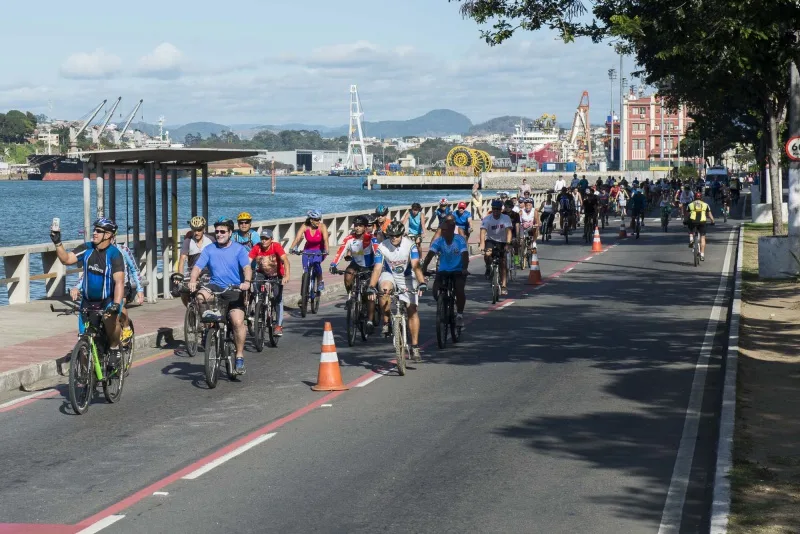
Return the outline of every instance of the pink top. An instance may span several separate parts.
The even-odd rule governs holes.
[[[312,230],[309,228],[305,228],[304,235],[306,242],[304,250],[308,251],[311,250],[323,250],[323,236],[320,228],[317,228],[316,233],[312,235]]]

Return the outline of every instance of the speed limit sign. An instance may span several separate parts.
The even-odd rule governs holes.
[[[789,159],[793,161],[800,161],[800,136],[795,136],[790,138],[787,142],[785,146],[785,151]]]

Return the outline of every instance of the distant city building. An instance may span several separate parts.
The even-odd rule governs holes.
[[[40,132],[37,136],[37,141],[45,144],[46,145],[50,144],[51,146],[55,147],[59,146],[59,134],[55,133]]]
[[[655,95],[639,97],[630,93],[626,97],[623,107],[621,149],[626,170],[644,170],[646,165],[641,162],[662,161],[662,110],[663,112],[663,160],[677,161],[679,142],[685,137],[689,126],[694,122],[689,116],[686,106],[681,105],[677,111],[662,107],[662,99]],[[647,163],[647,168],[653,166]]]
[[[327,174],[337,163],[342,164],[346,159],[346,151],[307,150],[303,149],[297,149],[297,150],[265,152],[260,156],[268,163],[273,156],[275,161],[288,165],[292,165],[296,171],[301,171]],[[372,167],[373,154],[367,153],[367,167]],[[360,164],[360,155],[358,158]]]
[[[228,161],[213,163],[208,164],[209,175],[226,175],[230,174],[237,175],[252,175],[256,173],[252,165],[236,160]]]

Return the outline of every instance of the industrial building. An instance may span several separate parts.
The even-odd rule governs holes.
[[[261,155],[268,163],[273,156],[275,161],[285,164],[294,166],[295,170],[303,172],[310,172],[327,174],[336,163],[341,164],[345,162],[347,155],[346,151],[309,150],[301,149],[286,151],[274,151],[262,152]],[[367,167],[371,167],[372,161],[372,154],[367,154]]]

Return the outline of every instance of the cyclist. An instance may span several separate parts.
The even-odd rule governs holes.
[[[256,261],[258,272],[269,278],[280,277],[280,283],[272,284],[272,297],[277,306],[278,316],[278,324],[274,329],[274,336],[282,336],[283,332],[282,326],[283,320],[283,286],[290,282],[290,263],[287,255],[281,244],[273,240],[273,233],[272,229],[264,228],[260,234],[260,243],[249,251],[249,259]]]
[[[207,267],[211,278],[208,287],[201,288],[197,295],[198,306],[202,308],[215,299],[211,291],[220,292],[232,285],[242,291],[238,293],[232,291],[219,297],[229,302],[229,313],[234,332],[235,356],[235,372],[240,375],[245,373],[243,350],[247,331],[245,323],[245,292],[251,290],[253,273],[250,259],[246,248],[232,239],[234,228],[233,221],[227,218],[221,218],[214,223],[216,241],[214,245],[205,247],[191,271],[188,288],[192,293],[196,290],[201,271]],[[209,309],[203,312],[203,319],[224,320]]]
[[[599,216],[604,219],[608,218],[610,198],[609,192],[607,187],[601,186],[598,190]]]
[[[244,246],[248,251],[255,245],[259,244],[259,234],[251,228],[252,221],[252,217],[249,212],[240,212],[237,218],[238,229],[233,234],[232,240]]]
[[[511,219],[512,225],[512,240],[511,245],[512,253],[519,263],[519,253],[520,241],[519,237],[521,236],[520,225],[521,221],[519,213],[514,210],[515,206],[510,198],[504,202],[503,214],[507,215]],[[519,265],[517,262],[517,268]]]
[[[58,259],[66,266],[73,265],[81,261],[83,265],[83,279],[80,292],[82,309],[92,304],[101,306],[104,310],[103,321],[108,339],[111,358],[114,364],[119,364],[121,327],[119,319],[125,301],[125,262],[122,252],[112,244],[118,228],[112,220],[102,217],[94,221],[91,241],[78,246],[73,251],[67,252],[63,247],[60,231],[51,231],[50,236],[55,246]],[[84,325],[79,322],[79,330]]]
[[[458,203],[456,211],[451,215],[453,215],[457,230],[459,234],[468,240],[471,233],[471,224],[470,226],[471,213],[467,209],[467,203],[463,201]]]
[[[439,226],[440,225],[444,217],[452,213],[451,209],[447,204],[448,202],[446,198],[442,198],[439,202],[439,207],[434,212],[433,216],[428,224],[428,230],[432,230],[432,226],[435,220]]]
[[[540,218],[538,212],[533,206],[533,199],[529,197],[524,198],[523,209],[519,212],[521,232],[532,237],[531,247],[536,249],[536,243],[538,236],[538,231],[540,223]]]
[[[556,200],[560,217],[560,222],[562,234],[572,227],[572,220],[574,216],[574,198],[568,191],[566,187],[564,187]]]
[[[573,197],[574,212],[573,225],[573,229],[576,229],[580,224],[580,216],[583,210],[583,199],[581,194],[578,188],[573,188],[571,193]]]
[[[739,196],[740,192],[741,182],[740,184],[739,178],[734,176],[735,177],[730,178],[729,185],[731,193],[732,200],[734,203],[738,203]]]
[[[585,191],[586,195],[583,201],[584,223],[586,225],[591,229],[597,226],[597,217],[599,202],[598,196],[594,194],[588,187]]]
[[[616,195],[612,197],[615,201],[617,205],[621,220],[624,224],[624,220],[626,212],[627,203],[629,196],[627,189],[623,186],[617,186],[617,190]]]
[[[644,221],[646,205],[646,198],[640,189],[634,188],[634,192],[631,198],[631,228],[634,229],[637,217],[641,219],[641,227],[645,227]]]
[[[547,193],[546,200],[543,201],[539,208],[540,217],[543,223],[546,221],[551,232],[554,221],[556,209],[556,204],[553,200],[552,193]]]
[[[420,293],[428,289],[419,260],[419,250],[411,240],[404,237],[405,226],[400,221],[391,221],[385,232],[388,238],[379,245],[374,260],[374,265],[368,291],[374,296],[377,286],[385,293],[394,290],[404,290],[408,289],[410,279],[411,292],[400,294],[399,298],[406,303],[409,331],[411,339],[411,358],[417,362],[421,361],[420,350],[418,345],[420,323],[417,311]],[[384,318],[383,334],[387,335],[389,331],[390,317],[390,299],[388,294],[381,294],[380,303]]]
[[[714,224],[714,218],[710,206],[702,200],[703,195],[699,191],[695,193],[695,200],[687,205],[689,236],[689,246],[691,249],[694,245],[694,230],[696,229],[700,236],[700,257],[703,262],[706,242],[706,227],[707,217]]]
[[[492,201],[491,208],[491,213],[482,220],[479,242],[480,249],[484,251],[484,259],[486,266],[486,270],[485,274],[488,278],[491,272],[492,253],[494,248],[499,248],[501,263],[500,267],[501,287],[501,293],[507,296],[507,270],[505,248],[511,244],[512,240],[512,222],[508,215],[503,213],[503,202],[497,199]]]
[[[205,217],[197,216],[188,221],[191,228],[191,235],[186,237],[182,243],[178,265],[176,272],[171,275],[171,280],[174,285],[179,285],[184,279],[184,269],[188,261],[188,267],[190,272],[205,247],[214,243],[205,233],[207,225]],[[189,296],[186,292],[181,292],[180,297],[185,307],[188,306]]]
[[[320,212],[316,210],[309,210],[307,213],[307,218],[298,231],[290,247],[290,251],[296,254],[300,253],[297,247],[301,239],[305,238],[304,252],[312,252],[316,254],[302,254],[302,260],[303,270],[306,271],[312,264],[316,265],[318,281],[318,291],[324,291],[324,285],[323,276],[321,265],[327,255],[327,244],[329,241],[329,236],[327,226],[321,221],[322,217]]]
[[[439,264],[434,281],[433,289],[434,295],[438,295],[438,289],[445,274],[453,277],[455,290],[457,314],[456,319],[456,327],[463,327],[463,313],[466,301],[465,292],[466,276],[468,275],[469,253],[466,239],[455,232],[456,224],[455,218],[451,215],[445,218],[441,227],[441,236],[433,241],[422,265],[422,270],[425,274],[429,265],[435,255],[439,255]]]
[[[374,229],[372,232],[374,236],[378,236],[381,241],[384,239],[384,233],[390,222],[388,215],[389,210],[385,205],[381,204],[377,206],[374,214],[375,220],[372,225]]]
[[[368,218],[364,216],[357,216],[353,224],[353,232],[346,237],[338,249],[329,268],[332,274],[336,274],[339,262],[343,259],[351,261],[345,270],[344,279],[345,288],[348,293],[352,290],[356,274],[373,268],[375,255],[376,242],[371,233],[367,232],[368,224]],[[371,319],[374,315],[374,301],[370,300],[368,307],[368,316],[371,320],[366,324],[371,333],[374,326]]]
[[[408,228],[408,237],[412,239],[418,247],[420,246],[424,235],[425,221],[425,217],[420,204],[416,202],[412,204],[411,209],[402,219],[403,224]]]
[[[681,217],[685,219],[688,213],[687,208],[688,204],[692,202],[695,196],[692,193],[690,185],[686,185],[684,189],[682,190],[678,196],[678,200],[680,204]]]

